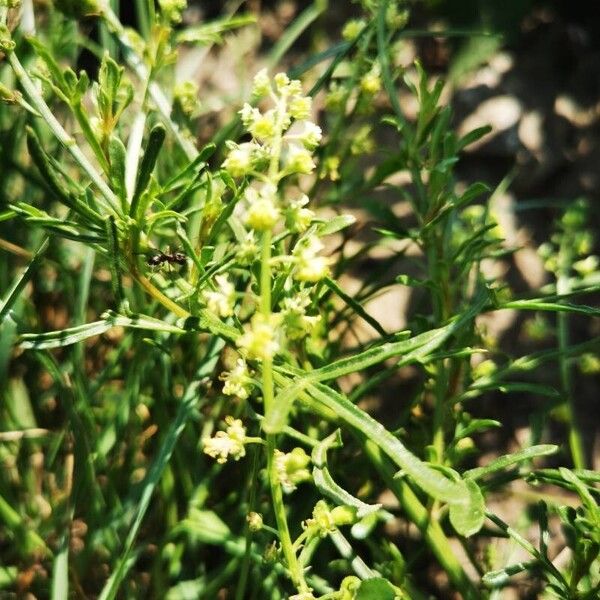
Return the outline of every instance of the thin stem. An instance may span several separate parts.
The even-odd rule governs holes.
[[[569,318],[567,312],[557,312],[557,329],[559,354],[558,359],[561,384],[561,390],[564,396],[569,430],[569,444],[574,467],[578,469],[585,469],[585,456],[583,443],[577,422],[569,363],[567,356],[567,350],[569,346]],[[559,249],[559,270],[557,278],[557,291],[559,295],[571,293],[568,273],[572,260],[572,254],[569,245],[572,241],[563,235],[564,240]]]
[[[20,83],[27,94],[31,103],[40,114],[54,135],[87,174],[112,208],[111,212],[119,214],[119,201],[97,170],[83,153],[75,141],[66,131],[58,121],[44,100],[41,94],[14,52],[8,52],[8,58],[12,68]]]
[[[186,318],[192,315],[189,312],[170,299],[151,283],[144,275],[140,274],[134,265],[130,264],[130,271],[134,279],[154,298],[164,306],[179,317]]]
[[[245,551],[240,570],[239,581],[236,590],[235,600],[242,600],[245,596],[249,571],[250,569],[252,542],[252,533],[249,522],[246,526],[245,543]],[[259,465],[259,450],[253,450],[251,475],[249,480],[250,486],[248,501],[248,514],[254,509],[256,501]]]

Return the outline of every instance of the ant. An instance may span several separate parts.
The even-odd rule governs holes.
[[[186,265],[187,256],[181,251],[171,252],[169,249],[167,252],[159,251],[155,254],[147,258],[147,265],[153,267],[158,267],[164,264],[175,265]]]

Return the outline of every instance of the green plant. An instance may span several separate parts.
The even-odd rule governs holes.
[[[478,598],[486,593],[454,553],[451,538],[456,537],[480,575],[486,567],[477,556],[477,540],[514,533],[485,507],[485,496],[515,478],[531,477],[576,489],[583,505],[579,513],[556,508],[569,530],[574,556],[570,579],[558,575],[547,556],[527,544],[535,559],[520,569],[504,568],[502,576],[541,566],[546,581],[564,597],[584,597],[597,588],[594,492],[580,471],[532,471],[531,460],[557,452],[556,445],[533,444],[482,467],[467,469],[477,450],[474,436],[501,423],[472,416],[467,403],[491,390],[527,390],[555,398],[555,389],[520,381],[519,375],[557,357],[560,361],[597,349],[597,340],[575,348],[563,334],[557,352],[530,354],[512,362],[492,354],[476,317],[505,307],[598,315],[598,309],[564,302],[571,289],[532,299],[512,299],[506,284],[486,277],[481,262],[509,254],[484,200],[490,191],[478,182],[458,192],[454,168],[462,150],[488,132],[485,127],[459,139],[453,129],[450,109],[441,105],[442,81],[433,83],[417,61],[413,69],[393,63],[394,49],[408,37],[408,13],[403,2],[362,2],[365,18],[345,25],[343,42],[309,58],[298,74],[332,58],[307,96],[299,80],[259,69],[239,119],[217,131],[200,150],[191,132],[201,112],[193,82],[179,82],[168,97],[176,51],[180,45],[222,43],[227,33],[254,23],[252,15],[233,16],[211,23],[180,26],[185,1],[136,2],[139,33],[120,23],[116,3],[99,2],[55,2],[54,9],[23,2],[23,14],[41,25],[35,35],[8,26],[18,3],[0,2],[2,104],[2,223],[18,223],[4,247],[28,262],[24,270],[4,264],[0,341],[4,437],[0,451],[7,468],[0,481],[1,538],[14,543],[3,552],[0,586],[54,597],[201,597],[270,598],[321,599],[420,598],[426,595],[402,549],[382,535],[382,522],[394,517],[376,500],[388,488],[397,498],[401,515],[420,530],[419,553],[430,553],[463,598]],[[386,429],[358,403],[382,388],[407,364],[418,370],[418,384]],[[409,315],[407,331],[389,332],[362,306],[387,288],[411,286],[421,306]],[[338,279],[374,247],[401,246],[351,297]],[[354,253],[348,251],[355,220],[343,207],[366,207],[377,222],[377,237]],[[327,8],[317,1],[302,14],[272,52],[276,59]],[[381,187],[409,203],[413,222],[406,228],[377,197]],[[388,269],[411,245],[417,249],[416,275],[387,276]],[[84,44],[96,52],[99,67],[96,79],[73,68]],[[312,95],[327,88],[325,137],[312,118]],[[393,143],[367,171],[360,161],[375,149],[373,138],[384,130]],[[346,343],[344,334],[363,319],[378,336],[368,342]],[[79,19],[99,20],[101,48],[76,33]],[[404,116],[396,95],[399,86],[414,96],[419,107],[414,123]],[[328,235],[340,241],[337,252],[324,253]],[[343,392],[341,379],[358,375],[358,384]],[[392,183],[399,172],[410,175],[409,187]],[[319,215],[319,203],[337,211],[330,219]],[[501,529],[482,534],[486,516]],[[383,118],[373,108],[378,97],[387,113]]]

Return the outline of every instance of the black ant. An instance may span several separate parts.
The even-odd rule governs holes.
[[[170,250],[166,252],[159,251],[155,254],[147,258],[147,265],[153,267],[158,267],[164,264],[175,265],[185,265],[188,257],[181,251],[171,252]]]

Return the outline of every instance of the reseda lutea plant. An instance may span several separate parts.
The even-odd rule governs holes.
[[[315,169],[313,154],[322,137],[319,127],[308,120],[312,101],[302,93],[300,83],[280,73],[271,80],[264,71],[257,75],[253,89],[257,108],[246,104],[241,112],[242,123],[253,138],[251,142],[231,143],[222,169],[211,173],[206,162],[214,147],[197,151],[162,104],[163,96],[152,80],[166,65],[173,18],[172,5],[154,16],[151,39],[141,53],[106,4],[98,3],[98,14],[115,34],[143,89],[137,96],[128,74],[107,53],[102,56],[97,82],[60,65],[43,37],[27,41],[3,28],[3,45],[10,67],[23,92],[22,117],[33,126],[27,130],[27,150],[42,179],[40,188],[63,206],[40,208],[17,197],[11,204],[7,218],[20,218],[32,227],[42,227],[50,236],[87,244],[108,266],[116,311],[103,312],[97,321],[85,322],[85,301],[78,306],[78,324],[51,332],[22,334],[19,346],[39,352],[78,343],[116,327],[155,332],[160,365],[167,360],[162,349],[182,335],[196,335],[203,360],[196,362],[173,421],[167,422],[159,453],[148,469],[140,495],[131,490],[136,517],[116,506],[110,521],[129,526],[123,549],[98,523],[103,547],[120,554],[99,597],[114,598],[131,564],[134,540],[185,424],[193,414],[203,385],[214,376],[216,363],[225,343],[238,350],[230,369],[220,373],[225,396],[236,395],[235,411],[225,411],[225,430],[203,437],[204,450],[221,464],[229,458],[242,459],[249,444],[265,449],[256,458],[249,497],[259,494],[261,478],[255,476],[264,463],[271,501],[265,510],[274,517],[276,528],[261,528],[275,535],[276,559],[302,600],[321,594],[343,598],[375,585],[387,596],[403,592],[381,578],[353,550],[339,528],[373,516],[381,507],[359,500],[334,481],[328,466],[328,453],[341,445],[339,435],[322,425],[311,436],[290,427],[290,416],[323,417],[356,434],[373,452],[380,451],[425,494],[447,505],[452,525],[464,536],[479,531],[483,518],[483,498],[476,483],[450,470],[437,470],[418,459],[401,441],[327,382],[394,358],[400,365],[420,361],[474,317],[482,302],[460,318],[413,337],[401,336],[339,360],[320,361],[311,343],[327,330],[320,313],[324,282],[336,287],[329,277],[330,258],[324,256],[321,238],[351,225],[353,219],[343,216],[323,222],[310,210],[297,182]],[[40,359],[66,395],[78,394],[76,407],[86,415],[77,442],[78,459],[87,464],[95,420],[86,398],[101,392],[121,358],[108,363],[95,384],[88,386],[79,351],[73,357],[79,386],[72,390],[49,354]],[[328,539],[354,572],[335,589],[306,571],[321,541]],[[151,270],[142,253],[156,251],[176,234],[191,259],[189,269],[169,278]],[[136,402],[147,384],[157,396],[166,394],[164,380],[155,381],[132,337],[139,367],[129,375],[125,364],[121,375],[128,380],[129,402]],[[299,484],[312,480],[315,485],[313,509],[304,506],[289,524],[290,496]],[[103,521],[104,494],[97,489],[93,502],[76,505],[89,522]],[[58,119],[51,103],[72,114],[81,132],[75,139]],[[242,599],[252,553],[248,537],[237,595]],[[104,459],[108,458],[117,438],[114,431],[93,447]],[[183,151],[183,159],[162,151],[168,132]],[[247,419],[259,420],[264,436],[247,435]],[[2,311],[13,305],[23,284],[18,279]],[[25,53],[42,66],[33,70],[19,58]],[[258,529],[263,519],[252,512],[248,528]],[[93,489],[94,474],[83,470],[84,481]],[[91,562],[97,549],[91,545],[85,558]],[[124,117],[137,107],[137,115],[131,122]],[[194,213],[200,213],[199,223],[192,227]],[[76,5],[65,12],[80,15]],[[84,272],[91,277],[93,260]],[[87,3],[80,9],[93,15]],[[163,318],[157,304],[169,312]],[[64,150],[71,156],[55,159]],[[302,443],[289,448],[289,439]]]
[[[543,570],[545,580],[564,594],[593,589],[596,546],[593,476],[584,469],[531,471],[526,462],[556,452],[556,446],[538,444],[465,471],[467,460],[477,452],[473,436],[500,423],[471,417],[468,404],[488,391],[522,386],[511,378],[520,366],[546,361],[545,355],[496,366],[491,359],[474,365],[472,354],[488,355],[475,317],[498,308],[570,308],[560,303],[511,300],[500,282],[487,279],[480,263],[502,255],[501,239],[485,205],[486,187],[478,183],[459,190],[453,169],[463,149],[488,130],[456,136],[449,109],[440,103],[442,82],[434,83],[417,62],[414,69],[394,63],[408,17],[405,2],[362,1],[365,18],[346,24],[343,42],[312,58],[330,62],[311,90],[327,89],[321,132],[302,84],[284,73],[257,72],[249,101],[239,110],[240,137],[227,125],[200,149],[192,132],[201,111],[194,82],[173,82],[173,64],[180,45],[220,43],[227,32],[254,22],[247,14],[192,26],[184,21],[184,0],[136,1],[137,31],[122,26],[113,1],[55,2],[61,13],[39,3],[23,3],[38,29],[18,27],[0,0],[3,50],[0,117],[3,139],[1,169],[6,176],[0,220],[13,224],[11,247],[29,260],[27,269],[0,269],[0,278],[10,278],[0,309],[0,375],[13,348],[19,375],[3,395],[5,428],[35,438],[36,457],[44,456],[44,468],[20,468],[27,446],[0,446],[7,468],[0,476],[0,515],[15,543],[2,557],[8,566],[0,575],[16,590],[23,565],[41,567],[31,590],[63,599],[71,593],[101,597],[219,597],[313,600],[419,599],[419,556],[432,556],[456,591],[468,600],[487,595],[457,556],[449,538],[456,535],[486,586],[500,587],[518,567],[479,560],[478,548],[486,515],[496,529],[484,536],[510,536],[533,556],[520,570]],[[484,507],[484,494],[524,476],[576,490],[584,506],[576,511],[554,509],[568,528],[575,555],[571,577],[558,576],[541,543],[539,550]],[[390,241],[417,248],[415,276],[373,272],[352,298],[335,279],[374,245]],[[393,433],[363,410],[361,402],[407,365],[414,365],[421,383],[394,405]],[[407,317],[409,331],[387,332],[362,305],[391,286],[412,286],[418,303]],[[347,203],[386,217],[377,229],[383,239],[346,254],[353,219],[335,205]],[[101,28],[97,78],[73,69],[80,57],[82,37],[75,20],[84,17]],[[381,188],[406,200],[412,212],[409,229],[376,201]],[[362,318],[380,336],[350,348],[342,334]],[[420,538],[386,538],[381,523],[392,518],[416,525]],[[405,117],[397,101],[399,85],[413,95],[418,108],[414,123]],[[285,36],[298,35],[325,6],[316,1]],[[394,145],[381,154],[373,142],[381,126]],[[325,250],[326,236],[341,232],[341,252]],[[388,512],[378,503],[387,489],[399,500]],[[316,207],[326,202],[338,215],[324,220]],[[60,309],[46,310],[47,290],[61,301]],[[410,175],[410,186],[395,185],[394,174]],[[375,109],[394,110],[376,125]],[[376,168],[362,168],[365,153]],[[565,337],[561,357],[571,352]]]

